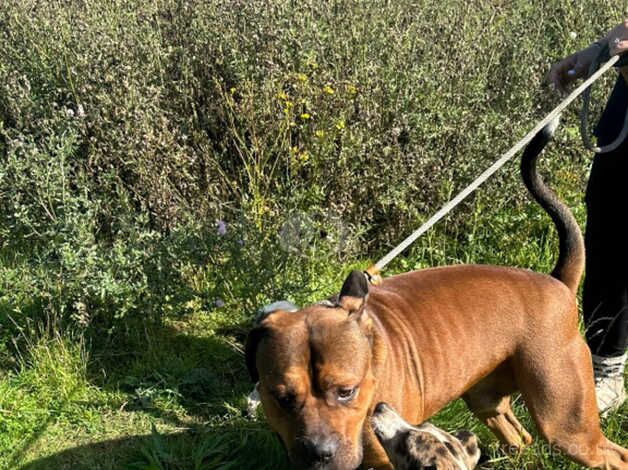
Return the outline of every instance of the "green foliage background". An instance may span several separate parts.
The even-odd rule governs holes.
[[[8,0],[0,4],[0,366],[7,377],[29,366],[29,352],[41,338],[64,337],[103,367],[111,350],[142,351],[154,328],[197,315],[240,330],[216,335],[238,345],[255,309],[265,302],[285,297],[301,303],[335,292],[350,266],[364,267],[400,240],[495,159],[558,102],[542,85],[550,63],[598,38],[621,19],[625,6],[615,0],[534,2],[473,0],[331,1],[146,0],[66,1]],[[550,222],[537,207],[529,203],[513,163],[393,265],[392,271],[459,262],[510,264],[549,271],[556,246]],[[589,160],[579,141],[574,110],[568,112],[558,139],[543,164],[547,178],[583,221],[582,200]],[[597,90],[596,101],[601,104],[611,84],[610,76]],[[225,401],[247,388],[223,385]],[[243,384],[246,377],[242,367],[236,373]]]

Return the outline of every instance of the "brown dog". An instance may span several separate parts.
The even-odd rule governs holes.
[[[577,463],[596,468],[628,469],[628,451],[606,439],[601,432],[596,406],[590,353],[579,333],[575,292],[583,270],[584,250],[580,230],[568,209],[547,188],[536,174],[536,159],[554,131],[548,128],[536,136],[524,153],[521,170],[528,189],[552,217],[560,235],[560,255],[552,277],[520,269],[504,267],[468,265],[427,269],[386,278],[381,285],[369,287],[362,272],[352,272],[345,282],[335,305],[313,305],[293,313],[278,311],[265,318],[250,334],[246,346],[247,368],[258,385],[263,408],[271,427],[278,432],[296,468],[352,470],[362,464],[364,468],[392,468],[367,419],[378,402],[388,402],[407,422],[422,423],[449,402],[462,396],[475,415],[506,445],[516,449],[530,443],[532,438],[516,419],[510,407],[510,396],[519,389],[542,437]]]

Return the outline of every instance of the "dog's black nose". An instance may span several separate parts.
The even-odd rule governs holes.
[[[374,411],[376,413],[380,413],[384,412],[387,407],[386,403],[382,402],[380,402],[375,406]]]
[[[310,460],[323,463],[327,463],[331,461],[335,455],[338,448],[338,440],[328,437],[322,437],[308,438],[304,439],[303,442],[306,452]]]

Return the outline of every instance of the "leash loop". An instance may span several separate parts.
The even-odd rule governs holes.
[[[591,93],[593,85],[583,92],[583,101],[580,113],[580,132],[582,137],[583,145],[589,150],[598,154],[611,152],[615,150],[625,141],[628,136],[628,108],[626,111],[623,127],[617,138],[609,144],[601,147],[592,143],[589,131],[589,118]],[[595,60],[591,63],[588,74],[590,76],[596,72],[599,68],[601,63],[610,60],[610,45],[604,44],[601,48]],[[617,59],[617,66],[621,66],[628,63],[628,53],[624,56]]]

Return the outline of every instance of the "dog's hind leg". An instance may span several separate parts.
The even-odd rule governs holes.
[[[509,365],[505,364],[498,368],[467,391],[463,397],[469,408],[479,420],[483,422],[498,438],[509,452],[518,451],[532,442],[532,438],[515,416],[510,405],[510,396],[517,388]]]
[[[592,468],[615,469],[628,469],[628,451],[608,440],[601,432],[595,398],[593,374],[590,351],[574,327],[574,332],[569,336],[547,336],[547,341],[530,342],[515,355],[513,361],[518,383],[527,406],[541,434],[553,448],[562,451],[579,464]]]

